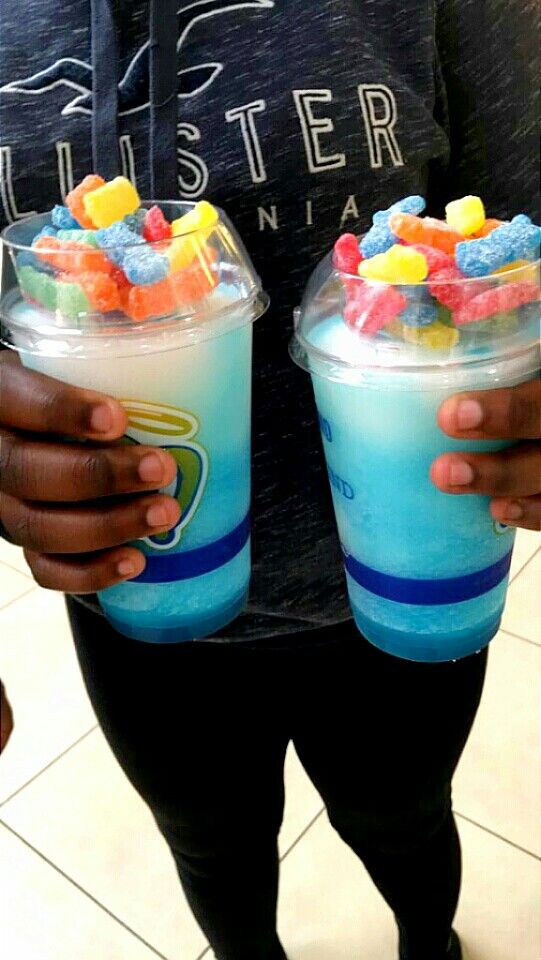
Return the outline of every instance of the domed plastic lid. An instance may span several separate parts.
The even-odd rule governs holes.
[[[156,201],[143,203],[140,213],[141,223],[115,223],[107,230],[53,229],[51,213],[27,218],[7,228],[1,236],[2,272],[0,295],[0,328],[2,341],[17,350],[46,355],[101,356],[109,348],[119,356],[142,351],[155,352],[212,338],[254,321],[265,311],[269,301],[239,236],[223,211],[206,204]],[[187,217],[168,238],[148,243],[140,233],[146,210],[158,207],[168,224]],[[205,217],[194,215],[197,206],[204,207]]]
[[[338,381],[379,384],[383,376],[391,386],[411,385],[411,375],[416,373],[420,386],[447,377],[455,384],[460,381],[459,371],[475,364],[486,366],[488,378],[493,361],[516,361],[518,379],[524,379],[539,369],[539,338],[541,318],[540,261],[531,262],[495,275],[467,280],[455,270],[432,275],[424,282],[413,285],[399,285],[368,280],[336,269],[331,252],[317,267],[308,284],[300,308],[295,311],[295,331],[290,350],[294,361],[307,371]]]

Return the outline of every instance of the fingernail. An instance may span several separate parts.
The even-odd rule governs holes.
[[[480,426],[483,420],[483,409],[480,403],[474,400],[463,400],[458,403],[456,414],[457,424],[460,430],[466,430],[474,429]]]
[[[524,510],[522,506],[519,502],[510,502],[506,507],[504,513],[505,517],[512,520],[517,520],[523,517],[524,513]]]
[[[474,472],[471,466],[466,461],[456,461],[451,464],[449,474],[450,484],[454,486],[468,485],[474,480]]]
[[[149,526],[156,527],[165,527],[172,522],[170,518],[169,512],[165,506],[158,504],[149,507],[146,513],[146,520]]]
[[[113,423],[113,415],[111,409],[106,405],[101,405],[93,408],[90,419],[90,423],[93,431],[97,433],[107,433],[112,429]]]
[[[120,576],[126,578],[133,577],[136,573],[137,569],[135,565],[131,560],[126,559],[121,561],[117,564],[117,571]]]
[[[144,482],[155,482],[159,483],[163,480],[164,474],[164,469],[161,459],[155,454],[151,453],[144,456],[140,461],[138,467],[138,472],[140,479]]]

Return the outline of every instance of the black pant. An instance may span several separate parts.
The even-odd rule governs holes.
[[[84,678],[104,733],[129,779],[148,804],[175,857],[182,884],[194,914],[220,960],[280,960],[284,955],[275,930],[278,877],[277,838],[284,809],[283,766],[288,741],[293,741],[301,761],[324,800],[333,826],[361,859],[400,923],[408,960],[439,960],[444,957],[458,898],[461,872],[460,848],[451,808],[451,779],[467,739],[480,700],[486,667],[486,653],[454,663],[430,665],[408,663],[383,654],[364,641],[351,624],[299,638],[281,648],[197,643],[161,646],[124,639],[93,613],[70,600],[69,611]]]

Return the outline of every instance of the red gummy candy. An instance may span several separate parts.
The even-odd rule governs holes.
[[[358,267],[363,258],[359,248],[359,244],[357,238],[352,234],[343,234],[336,242],[334,247],[333,262],[336,269],[344,273],[353,274],[357,274]]]
[[[172,229],[171,224],[167,221],[159,207],[155,205],[148,210],[145,217],[143,235],[145,240],[149,242],[154,242],[170,238],[172,234]]]
[[[411,244],[412,248],[423,254],[427,260],[429,271],[429,276],[438,271],[454,266],[454,262],[453,258],[443,251],[424,244]]]
[[[446,222],[427,217],[423,218],[404,213],[399,213],[390,217],[389,224],[392,231],[398,238],[412,244],[421,244],[436,248],[448,254],[453,254],[458,243],[464,241],[465,237],[450,227]]]
[[[102,313],[117,310],[121,307],[120,295],[118,288],[111,277],[104,273],[96,272],[87,272],[79,274],[76,278],[67,275],[66,279],[71,280],[75,279],[77,283],[81,286],[94,309]]]
[[[126,289],[132,286],[129,281],[124,272],[119,266],[113,265],[113,269],[111,271],[111,277],[118,289],[121,290]]]
[[[398,316],[401,311],[407,306],[408,300],[396,288],[389,286],[364,284],[361,289],[357,291],[356,296],[347,303],[344,310],[344,320],[351,329],[364,334],[375,334]]]
[[[469,302],[453,313],[453,321],[458,326],[485,319],[496,314],[514,310],[525,304],[539,299],[541,292],[541,288],[536,284],[528,282],[522,282],[494,287],[469,300]]]
[[[105,185],[105,180],[98,175],[90,174],[85,177],[82,182],[75,187],[66,197],[66,204],[71,214],[83,228],[90,229],[94,229],[94,224],[86,213],[84,206],[84,199],[85,195],[100,187]]]
[[[483,282],[468,280],[455,264],[433,273],[430,278],[429,287],[430,292],[435,299],[444,306],[451,310],[459,310],[467,304],[470,300],[486,291],[486,286]]]

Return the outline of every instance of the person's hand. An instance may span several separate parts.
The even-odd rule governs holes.
[[[154,492],[172,482],[178,469],[172,457],[160,449],[135,445],[111,444],[123,436],[127,425],[126,413],[117,401],[97,393],[68,386],[49,377],[25,370],[10,351],[0,352],[0,520],[10,540],[24,548],[25,557],[39,586],[71,593],[91,593],[140,574],[146,565],[143,553],[125,543],[172,529],[179,519],[179,506],[173,498]],[[62,435],[89,443],[61,442]]]
[[[512,388],[459,394],[444,402],[438,413],[438,425],[449,436],[463,440],[509,439],[522,442],[500,453],[447,453],[435,460],[431,469],[431,479],[440,490],[452,494],[482,494],[492,497],[491,512],[494,519],[508,525],[534,530],[541,530],[541,380],[537,380]]]
[[[13,729],[13,718],[10,705],[5,693],[4,686],[0,680],[0,753],[3,751],[9,740]]]

